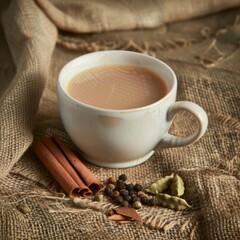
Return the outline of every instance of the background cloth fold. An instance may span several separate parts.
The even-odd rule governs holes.
[[[153,1],[121,0],[117,1],[103,0],[80,1],[40,0],[30,1],[20,0],[4,1],[0,3],[1,20],[0,31],[0,206],[0,239],[117,239],[121,238],[126,239],[237,239],[240,235],[240,156],[240,115],[240,66],[240,2],[236,0],[209,0],[197,1],[191,0],[175,1],[157,0]],[[128,175],[129,181],[141,183],[145,186],[165,175],[176,171],[183,178],[191,192],[186,198],[193,207],[191,210],[179,212],[157,207],[143,207],[139,212],[143,220],[141,225],[137,224],[119,225],[107,220],[105,212],[115,205],[105,201],[98,203],[83,198],[77,207],[69,197],[65,195],[49,173],[43,167],[30,147],[33,139],[57,134],[77,153],[78,149],[74,146],[63,128],[57,107],[56,86],[57,75],[62,66],[75,57],[90,52],[110,49],[122,49],[145,53],[163,60],[173,68],[179,81],[177,100],[187,100],[195,102],[205,109],[209,118],[209,127],[204,137],[195,144],[177,149],[167,149],[154,154],[148,161],[138,166],[126,169],[106,169],[85,163],[102,182],[112,175],[117,176],[124,172]],[[179,113],[173,123],[170,132],[184,135],[194,130],[197,121],[186,113]],[[26,204],[32,210],[25,214],[19,210],[19,203]]]

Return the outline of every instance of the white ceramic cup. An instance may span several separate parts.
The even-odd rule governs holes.
[[[194,103],[186,101],[182,101],[176,102],[177,84],[177,79],[175,74],[171,68],[163,62],[157,59],[144,54],[126,51],[115,50],[117,51],[104,51],[87,54],[76,58],[66,64],[60,72],[57,87],[59,108],[62,121],[65,128],[71,139],[78,147],[86,160],[98,166],[114,168],[123,168],[137,165],[149,159],[154,152],[164,148],[184,146],[193,143],[203,136],[207,128],[208,120],[206,113],[202,108]],[[168,88],[168,92],[162,99],[149,105],[134,109],[120,110],[112,110],[99,108],[82,103],[69,96],[66,90],[69,80],[78,73],[89,68],[97,67],[109,64],[128,64],[146,68],[160,75],[164,80]],[[182,137],[174,136],[168,133],[172,120],[176,113],[183,110],[187,111],[194,115],[198,122],[198,129],[188,136]]]

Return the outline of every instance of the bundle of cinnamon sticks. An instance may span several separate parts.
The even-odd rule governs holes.
[[[36,154],[41,161],[52,175],[67,194],[72,197],[77,197],[81,196],[84,197],[91,196],[98,192],[103,186],[100,182],[93,174],[81,161],[56,135],[52,137],[46,137],[38,141],[33,144],[33,148]]]

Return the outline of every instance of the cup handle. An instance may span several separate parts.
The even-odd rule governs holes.
[[[167,113],[167,121],[171,122],[176,114],[181,111],[185,111],[189,112],[195,116],[198,122],[198,128],[196,131],[189,135],[184,137],[175,136],[168,133],[164,136],[164,137],[157,145],[154,149],[154,151],[157,151],[163,148],[179,147],[191,144],[195,142],[201,138],[204,134],[207,128],[208,124],[208,118],[206,112],[198,105],[194,103],[187,101],[181,101],[171,104],[170,106]]]

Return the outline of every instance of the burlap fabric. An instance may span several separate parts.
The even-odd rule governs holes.
[[[187,0],[181,1],[114,1],[56,1],[48,2],[43,0],[33,1],[1,1],[0,56],[1,67],[0,76],[0,220],[0,239],[228,239],[240,239],[240,208],[239,157],[240,73],[239,67],[240,57],[239,43],[240,38],[240,4],[238,0],[200,1]],[[190,100],[202,106],[207,112],[209,119],[209,129],[201,140],[192,145],[176,149],[167,149],[155,154],[150,160],[136,167],[125,169],[106,169],[85,163],[101,181],[112,175],[117,176],[123,172],[127,174],[130,182],[138,182],[146,186],[164,175],[174,172],[179,173],[185,181],[188,192],[184,196],[193,207],[188,210],[179,212],[159,207],[143,207],[139,212],[143,220],[140,224],[135,223],[122,225],[107,220],[106,211],[115,205],[104,200],[100,204],[85,198],[77,205],[65,195],[52,177],[41,164],[29,146],[34,138],[59,134],[65,142],[77,152],[64,130],[58,113],[55,83],[59,70],[69,60],[84,53],[108,49],[122,49],[141,52],[155,56],[167,62],[175,71],[179,81],[178,100]],[[195,119],[186,114],[179,114],[172,125],[171,132],[186,135],[196,127]],[[32,210],[24,214],[18,206],[23,202]]]

